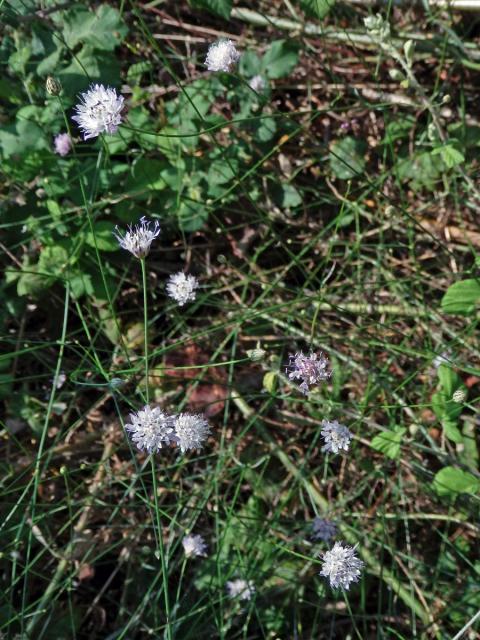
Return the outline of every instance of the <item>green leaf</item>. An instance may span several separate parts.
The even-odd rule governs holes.
[[[331,146],[329,157],[330,167],[333,173],[340,179],[349,179],[363,173],[366,164],[364,156],[366,149],[364,141],[355,138],[350,135],[338,141],[334,142]]]
[[[372,448],[382,453],[391,459],[398,459],[400,452],[402,438],[406,431],[406,429],[402,427],[395,427],[395,430],[386,430],[375,436],[372,440],[371,444]]]
[[[127,184],[127,190],[135,192],[146,192],[154,190],[163,190],[166,186],[165,180],[161,176],[162,171],[169,166],[166,162],[145,157],[138,159],[133,166]]]
[[[280,207],[286,209],[290,209],[299,206],[302,202],[302,197],[296,188],[292,185],[287,183],[288,184],[275,184],[272,190],[272,196],[276,204]]]
[[[94,226],[94,235],[89,231],[86,236],[86,244],[92,247],[95,247],[95,241],[99,250],[104,251],[115,251],[119,249],[118,242],[114,235],[115,226],[112,222],[106,221],[99,221]]]
[[[262,72],[262,61],[259,57],[255,52],[249,50],[242,54],[239,64],[239,70],[241,74],[248,77],[252,77],[258,75]]]
[[[262,62],[263,73],[269,78],[274,79],[287,76],[297,64],[299,56],[299,44],[291,40],[277,40],[272,43],[263,57]]]
[[[480,480],[470,473],[452,466],[448,466],[439,471],[435,476],[433,482],[433,487],[437,494],[443,496],[461,494],[459,493],[476,494],[480,489]]]
[[[128,30],[118,11],[109,5],[101,5],[94,11],[89,11],[85,8],[78,8],[70,10],[64,14],[64,23],[63,34],[67,46],[73,49],[77,44],[90,44],[94,49],[112,51],[122,41],[127,34]]]
[[[259,121],[255,131],[255,135],[259,142],[263,143],[268,142],[275,136],[277,129],[276,121],[275,118],[269,117],[262,117]]]
[[[263,386],[267,391],[269,393],[273,395],[275,392],[277,381],[277,373],[274,371],[269,371],[264,375],[263,382]]]
[[[118,57],[106,51],[101,52],[95,50],[89,46],[84,46],[67,67],[58,72],[58,77],[62,84],[64,95],[72,95],[80,91],[85,91],[92,82],[101,82],[109,85],[118,86],[120,79],[120,63]]]
[[[442,299],[441,304],[442,311],[445,313],[465,315],[472,315],[480,305],[480,282],[476,279],[468,279],[453,284],[448,289]]]
[[[300,5],[303,10],[308,15],[322,19],[328,14],[330,10],[334,7],[336,0],[300,0]]]
[[[232,8],[232,0],[191,0],[192,5],[194,8],[198,8],[205,9],[212,13],[225,19],[229,19]]]
[[[440,155],[445,164],[448,168],[452,168],[464,162],[465,158],[463,154],[451,144],[447,144],[440,147],[435,148],[432,152],[433,155]]]

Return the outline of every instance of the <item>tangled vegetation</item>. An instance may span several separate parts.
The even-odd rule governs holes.
[[[469,2],[360,2],[353,0],[166,0],[77,3],[52,0],[1,1],[0,82],[0,247],[2,266],[0,320],[1,485],[0,638],[20,640],[247,639],[283,640],[480,638],[479,541],[479,401],[480,129],[480,12]]]

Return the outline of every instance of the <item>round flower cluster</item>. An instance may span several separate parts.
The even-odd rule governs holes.
[[[358,582],[364,563],[355,554],[355,548],[336,542],[332,549],[326,552],[323,556],[323,565],[319,575],[329,578],[331,588],[336,588],[340,587],[348,590],[351,582]]]
[[[210,426],[202,414],[196,414],[182,413],[178,415],[168,415],[159,408],[146,405],[143,409],[135,413],[130,414],[130,423],[125,425],[125,429],[130,432],[131,438],[139,450],[145,450],[149,453],[156,453],[164,446],[177,444],[183,453],[190,449],[201,449],[210,434]]]
[[[290,361],[286,371],[287,375],[290,380],[300,379],[302,381],[299,387],[300,391],[308,396],[310,386],[319,382],[330,378],[332,373],[329,367],[329,362],[322,352],[318,353],[310,352],[310,355],[305,355],[301,351],[290,356]]]
[[[228,73],[238,61],[240,57],[240,54],[231,40],[227,39],[221,39],[210,46],[206,57],[205,64],[208,70],[214,72],[223,71]]]
[[[124,97],[118,94],[114,88],[106,87],[101,84],[95,84],[90,87],[88,91],[81,93],[81,102],[75,106],[76,114],[71,118],[76,121],[83,134],[84,140],[97,137],[102,133],[111,135],[116,133],[122,120],[122,114],[124,107]]]
[[[205,541],[201,535],[196,535],[190,534],[185,536],[182,540],[182,544],[186,558],[197,557],[207,557],[207,547]]]

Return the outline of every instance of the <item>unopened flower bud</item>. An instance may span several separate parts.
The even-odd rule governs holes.
[[[62,90],[62,86],[59,80],[51,76],[47,76],[45,87],[48,94],[52,96],[58,96]]]
[[[259,347],[257,347],[257,348],[249,350],[247,350],[247,354],[251,361],[254,362],[258,362],[263,360],[266,354],[265,350]]]
[[[453,401],[460,404],[464,402],[466,398],[466,394],[465,390],[460,388],[456,390],[453,394],[452,399]]]
[[[413,60],[415,48],[415,43],[411,40],[407,40],[409,41],[406,41],[403,48],[408,66],[411,67],[413,63]]]
[[[399,82],[404,80],[404,76],[402,72],[397,69],[390,69],[388,73],[389,73],[390,78],[395,81],[399,81]]]

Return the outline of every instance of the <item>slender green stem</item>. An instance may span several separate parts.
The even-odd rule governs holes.
[[[163,530],[158,500],[158,495],[157,480],[154,460],[154,456],[150,456],[153,490],[156,519],[158,532],[157,539],[157,557],[159,557],[161,564],[162,577],[164,597],[167,635],[167,640],[172,640],[172,632],[170,616],[170,609],[168,587],[168,576],[167,565],[165,559],[165,551],[163,543]]]
[[[144,350],[145,372],[145,389],[146,403],[149,404],[149,376],[148,353],[148,318],[147,295],[147,290],[146,267],[145,258],[141,258],[141,262],[142,276],[143,298],[144,320]]]
[[[29,529],[26,559],[25,564],[27,568],[25,576],[23,591],[23,603],[22,610],[26,609],[26,602],[30,560],[31,545],[33,528],[35,524],[35,514],[38,491],[42,472],[42,461],[46,440],[50,418],[52,411],[57,388],[56,382],[60,373],[63,357],[68,319],[68,315],[70,300],[70,286],[67,281],[65,292],[64,313],[61,337],[59,343],[59,352],[50,395],[35,462],[35,466],[33,476],[33,485],[30,509],[30,520],[32,524]],[[31,618],[27,629],[31,630],[37,618]]]

